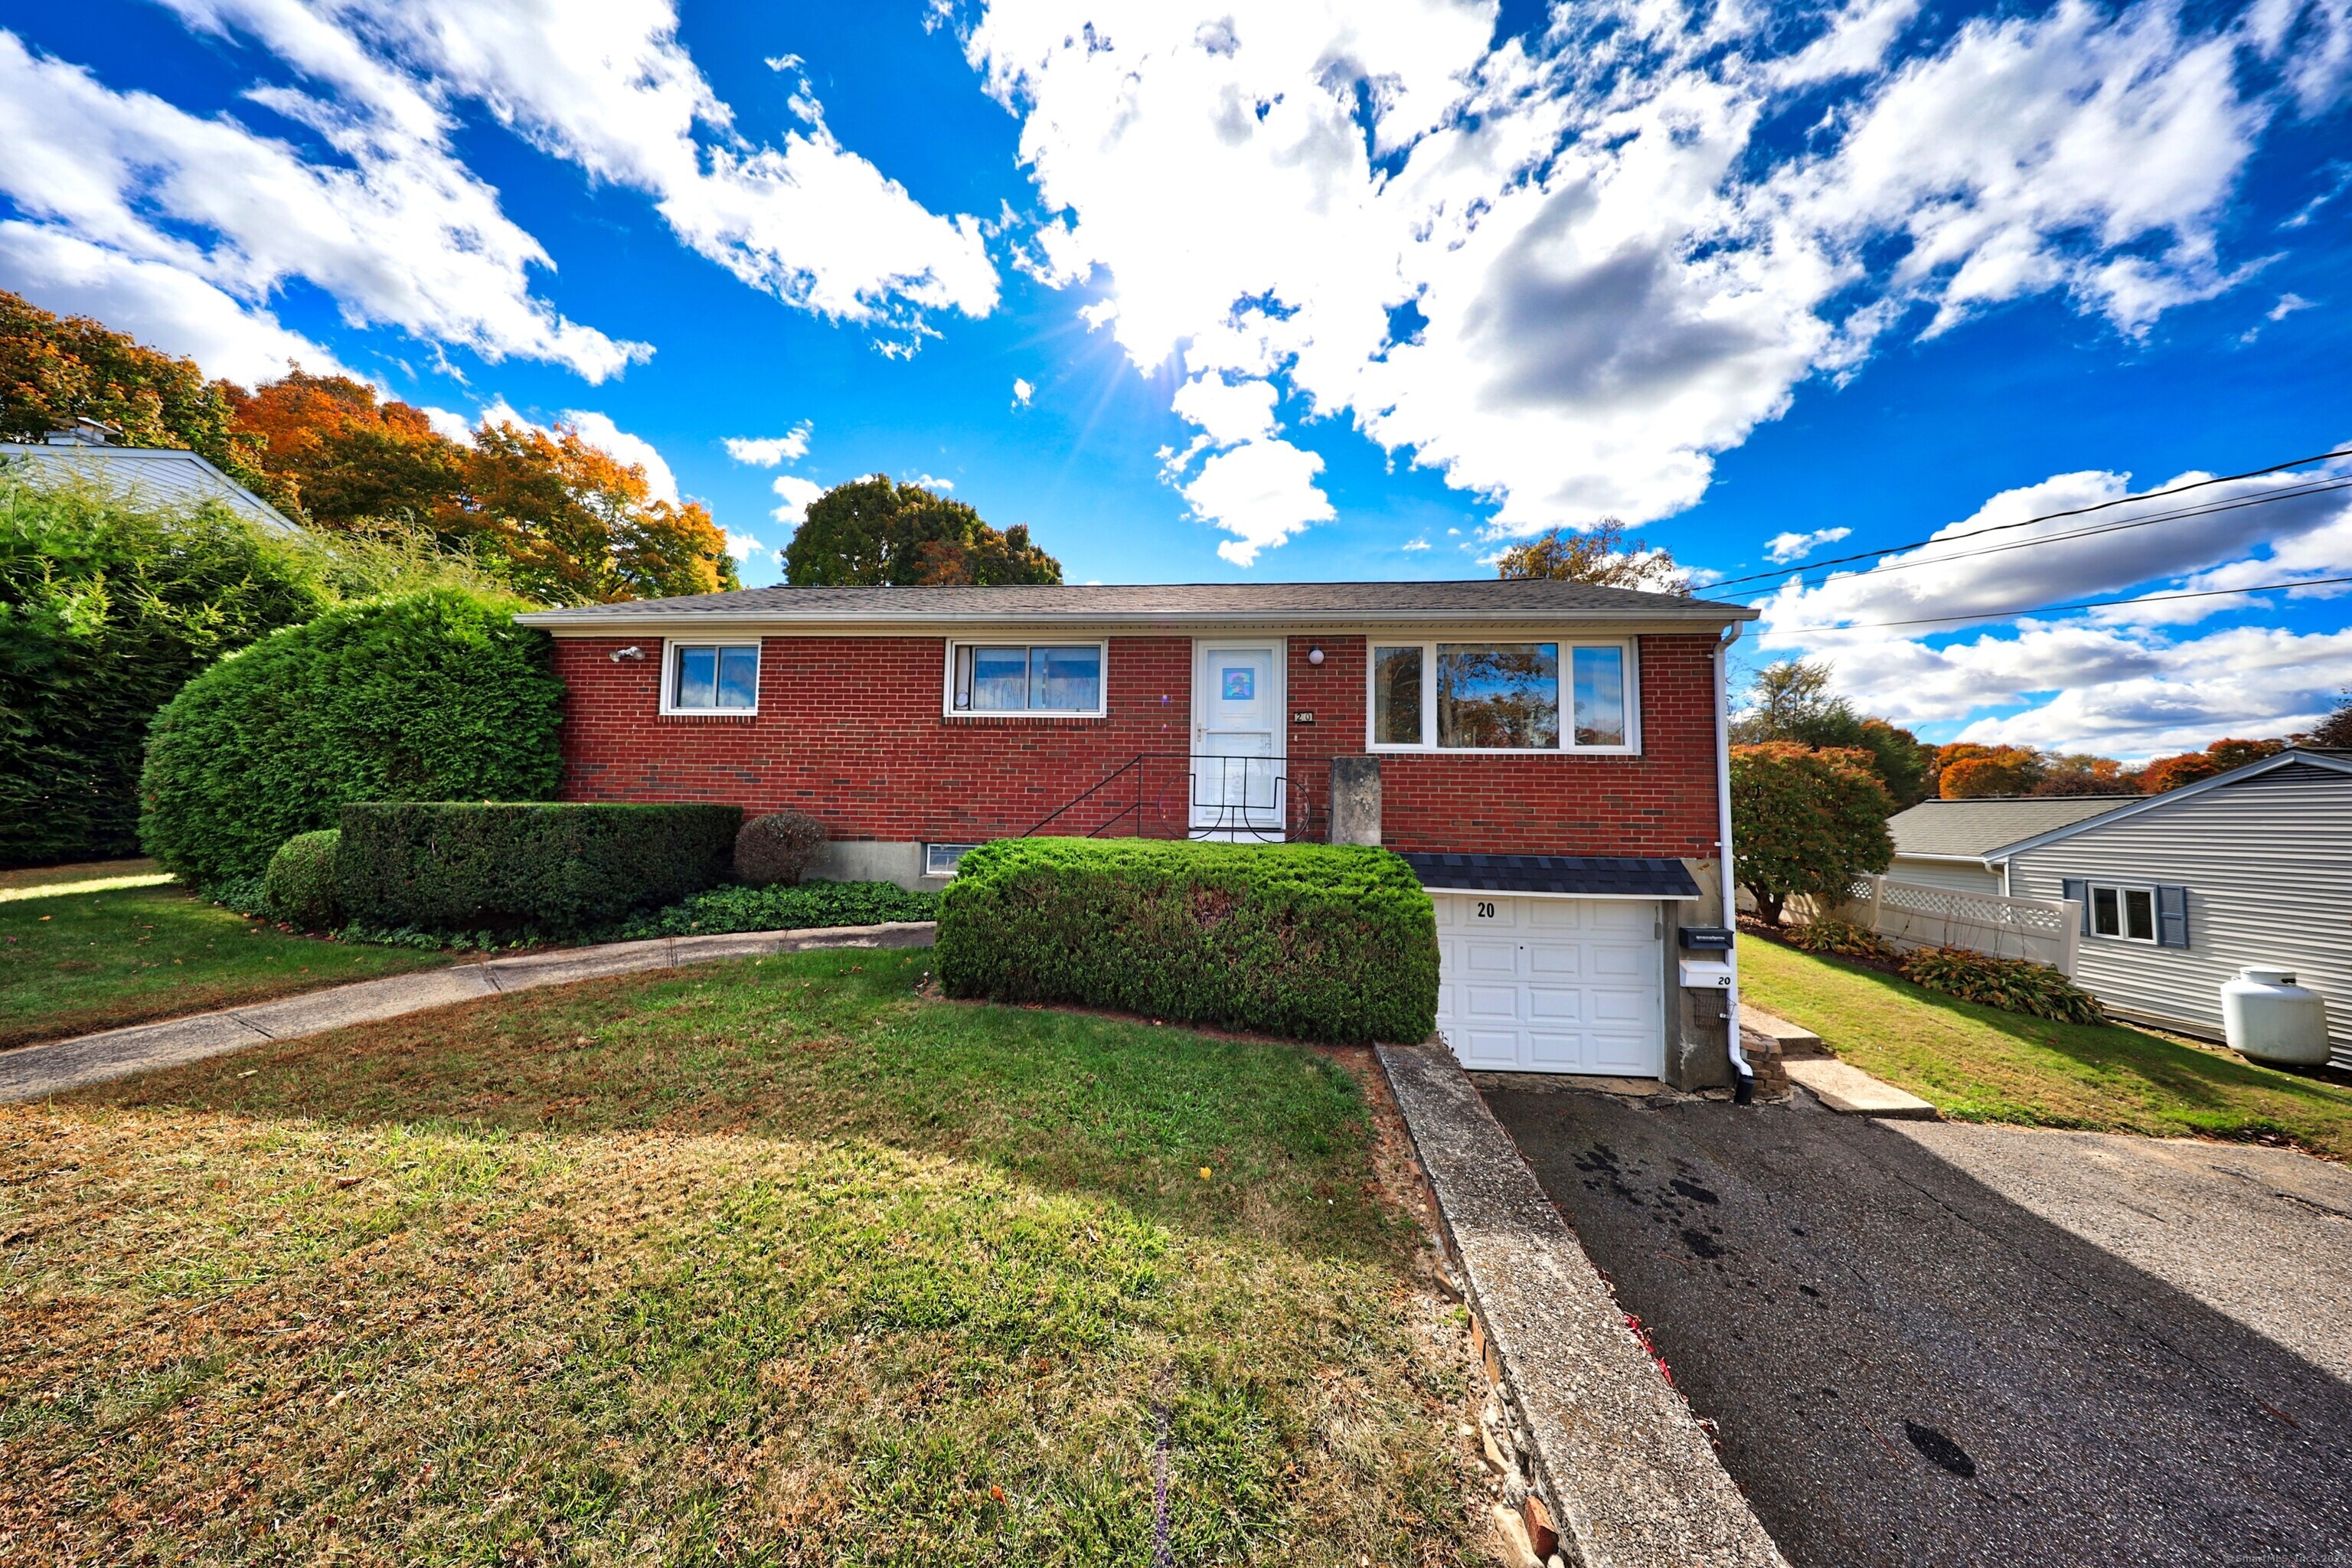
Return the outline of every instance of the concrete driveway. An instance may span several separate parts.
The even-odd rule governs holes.
[[[2352,1564],[2352,1172],[2285,1151],[1835,1116],[1811,1101],[1743,1108],[1703,1101],[1663,1105],[1600,1093],[1511,1088],[1486,1096],[1629,1310],[1638,1314],[1697,1414],[1718,1424],[1723,1458],[1776,1541],[1799,1568],[1876,1564]]]

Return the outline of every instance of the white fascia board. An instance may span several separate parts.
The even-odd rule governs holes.
[[[1186,635],[1232,628],[1278,630],[1296,635],[1378,635],[1386,630],[1422,632],[1458,626],[1468,636],[1499,626],[1604,629],[1612,635],[1685,634],[1717,628],[1754,617],[1753,611],[1674,617],[1654,611],[1431,612],[1392,612],[1351,616],[1330,613],[1205,611],[1195,613],[1052,612],[910,615],[904,612],[862,616],[833,614],[793,618],[768,613],[703,612],[665,616],[585,616],[565,609],[518,613],[516,624],[545,629],[558,637],[603,637],[715,636],[943,636],[969,632],[1053,630],[1072,635],[1097,630]]]
[[[2291,748],[2273,756],[2179,788],[2140,799],[2113,810],[1988,851],[1986,858],[2006,861],[2019,854],[2036,849],[2094,827],[2103,826],[2214,790],[2247,781],[2283,767],[2300,764],[2352,774],[2352,761]]]

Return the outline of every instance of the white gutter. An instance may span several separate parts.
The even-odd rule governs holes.
[[[1729,721],[1727,668],[1729,647],[1740,635],[1740,626],[1737,622],[1727,627],[1716,648],[1714,663],[1717,734],[1717,777],[1718,798],[1718,874],[1723,927],[1735,934],[1730,958],[1731,984],[1727,995],[1728,1058],[1737,1077],[1734,1100],[1742,1104],[1753,1100],[1754,1072],[1744,1054],[1741,1040],[1739,979],[1737,949],[1737,910],[1733,867],[1733,816],[1729,784]]]

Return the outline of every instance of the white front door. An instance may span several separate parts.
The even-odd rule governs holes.
[[[1664,1036],[1664,962],[1659,906],[1653,901],[1591,900],[1433,890],[1442,953],[1438,1029],[1465,1067],[1488,1070],[1656,1077],[1663,1071]]]
[[[1195,837],[1270,840],[1283,837],[1284,745],[1281,642],[1213,643],[1196,643],[1192,700],[1192,827]]]

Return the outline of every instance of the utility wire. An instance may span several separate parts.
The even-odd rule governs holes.
[[[2253,497],[2211,501],[2156,514],[2045,535],[1887,563],[1859,572],[1844,574],[1836,581],[1850,581],[1870,575],[1928,566],[1937,566],[1976,557],[2108,534],[2165,521],[2190,519],[2352,488],[2352,476],[2320,480]],[[1802,587],[1801,574],[1824,562],[1789,568]],[[1830,578],[1810,587],[1826,587]]]
[[[2347,575],[2235,588],[2179,592],[2013,610],[1991,611],[1953,616],[1834,626],[1818,626],[1773,628],[1776,635],[1837,632],[1860,629],[1882,629],[1984,620],[2015,619],[2087,609],[2209,597],[2255,594],[2352,583],[2352,575]]]
[[[2216,485],[2261,477],[2333,458],[2352,456],[2352,447],[2344,447],[2237,474],[2214,477],[2136,496],[2129,496],[1953,534],[1875,548],[1843,556],[1832,557],[1727,579],[1707,585],[1711,589],[1769,578],[1797,575],[1823,567],[1847,563],[1906,550],[2018,529],[2070,516],[2084,515],[2123,505],[2137,504]]]

